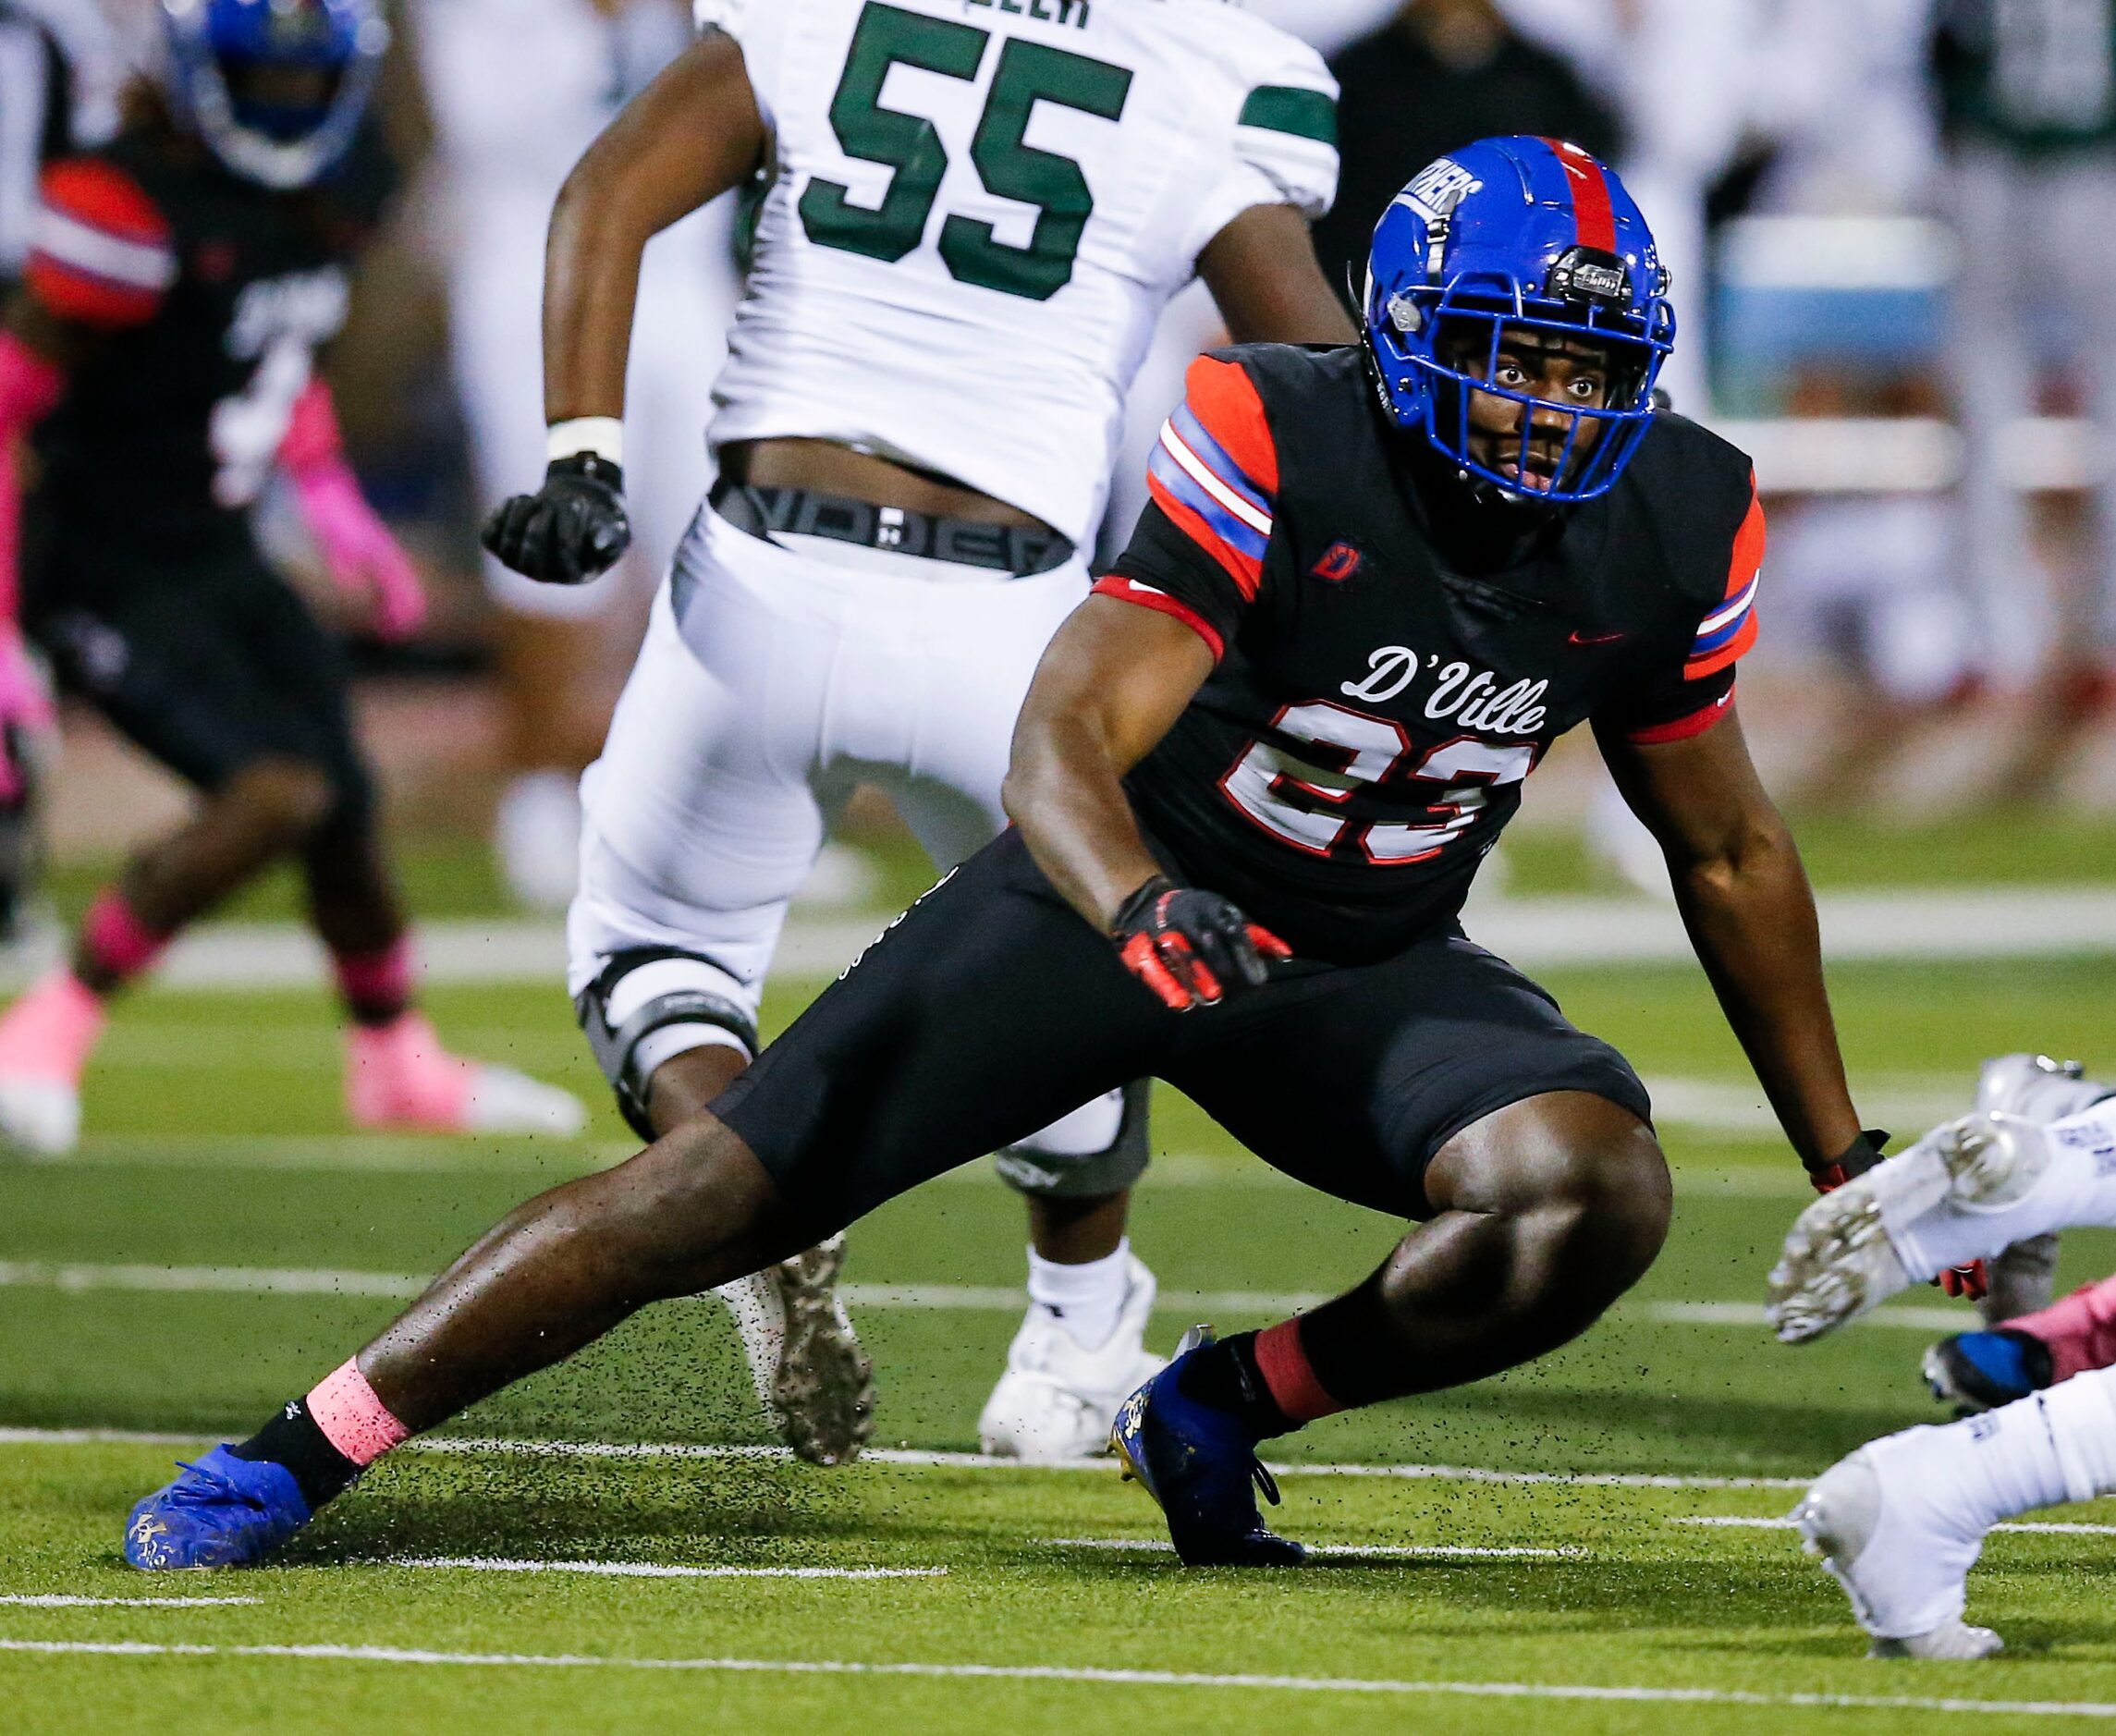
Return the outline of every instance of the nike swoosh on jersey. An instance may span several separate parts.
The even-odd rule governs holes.
[[[1568,636],[1568,642],[1574,645],[1586,646],[1612,643],[1626,638],[1626,634],[1621,631],[1600,634],[1584,634],[1573,630]]]

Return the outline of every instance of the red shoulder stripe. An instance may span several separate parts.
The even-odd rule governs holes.
[[[1657,745],[1687,740],[1706,732],[1731,712],[1735,690],[1731,687],[1728,691],[1686,716],[1630,732],[1626,740],[1636,745]]]
[[[1758,617],[1753,608],[1744,617],[1735,637],[1724,645],[1702,658],[1684,664],[1683,679],[1687,681],[1700,679],[1731,665],[1754,647],[1759,632]]]
[[[1186,402],[1193,414],[1250,480],[1268,496],[1276,494],[1278,484],[1278,467],[1275,444],[1256,386],[1241,365],[1203,355],[1192,362],[1186,376]]]
[[[150,197],[120,167],[93,158],[76,158],[53,164],[42,175],[26,277],[35,296],[60,317],[105,327],[133,326],[152,318],[178,273],[169,226]]]
[[[1747,512],[1735,536],[1724,597],[1731,599],[1737,595],[1757,574],[1765,557],[1767,541],[1766,520],[1751,472],[1751,498]]]

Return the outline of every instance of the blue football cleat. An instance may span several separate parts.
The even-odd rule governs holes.
[[[128,1564],[143,1571],[254,1566],[300,1530],[311,1517],[309,1507],[291,1473],[278,1463],[240,1460],[225,1446],[217,1447],[195,1463],[180,1463],[181,1475],[135,1506],[126,1530],[123,1553]]]
[[[1229,1412],[1199,1403],[1180,1391],[1179,1383],[1190,1353],[1211,1340],[1210,1328],[1198,1327],[1186,1334],[1171,1364],[1131,1394],[1120,1407],[1109,1438],[1129,1479],[1136,1479],[1162,1509],[1178,1553],[1184,1565],[1291,1566],[1306,1560],[1305,1548],[1266,1529],[1252,1489],[1253,1483],[1274,1506],[1281,1499],[1274,1479],[1254,1454],[1255,1439]]]
[[[2051,1356],[2048,1345],[2026,1332],[2002,1327],[1996,1330],[1955,1335],[1930,1347],[1923,1359],[1922,1371],[1936,1399],[1953,1407],[1958,1416],[2000,1408],[2051,1385]]]

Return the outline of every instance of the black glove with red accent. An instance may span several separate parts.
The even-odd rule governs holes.
[[[1175,1012],[1217,1003],[1229,996],[1266,983],[1267,960],[1290,959],[1292,949],[1274,934],[1249,920],[1229,899],[1212,892],[1176,886],[1165,876],[1156,875],[1129,897],[1119,911],[1109,932],[1125,967]]]
[[[1883,1161],[1883,1150],[1890,1135],[1884,1131],[1869,1130],[1862,1131],[1844,1154],[1829,1165],[1808,1172],[1817,1193],[1829,1193]],[[1941,1272],[1930,1281],[1951,1297],[1973,1301],[1981,1300],[1989,1290],[1987,1263],[1980,1259]]]

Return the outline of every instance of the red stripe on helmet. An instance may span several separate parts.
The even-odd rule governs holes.
[[[1618,251],[1614,216],[1607,176],[1600,163],[1592,154],[1575,145],[1556,139],[1544,140],[1565,171],[1571,186],[1579,245],[1610,253]]]

